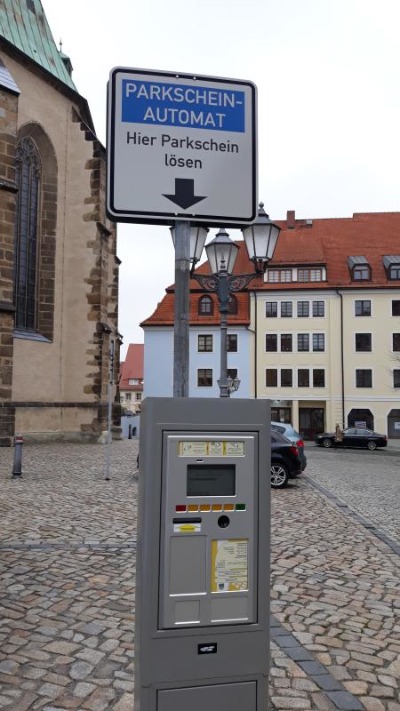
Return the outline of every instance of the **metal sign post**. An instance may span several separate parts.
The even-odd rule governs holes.
[[[110,340],[109,349],[109,366],[107,390],[107,437],[106,446],[105,469],[105,475],[104,477],[106,481],[110,480],[110,460],[111,448],[112,434],[111,430],[112,426],[112,388],[114,380],[114,366],[115,344],[115,340]]]
[[[189,385],[188,381],[189,375],[189,276],[190,266],[189,262],[190,222],[184,221],[177,221],[175,227],[175,288],[174,311],[174,358],[173,391],[174,397],[188,397]]]

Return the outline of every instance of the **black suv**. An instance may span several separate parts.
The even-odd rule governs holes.
[[[285,437],[276,431],[271,432],[271,488],[282,488],[287,486],[289,479],[295,478],[301,474],[302,470],[302,464],[297,447]]]

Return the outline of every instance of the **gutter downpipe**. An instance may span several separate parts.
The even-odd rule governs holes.
[[[336,288],[336,292],[340,298],[340,338],[341,360],[341,391],[342,413],[342,425],[344,429],[346,427],[345,418],[345,405],[344,382],[344,350],[343,346],[344,342],[344,337],[343,314],[343,294]]]
[[[246,330],[254,335],[254,398],[257,399],[257,292],[249,292],[250,301],[250,305],[252,300],[251,298],[254,294],[254,303],[255,311],[254,322],[255,328],[254,330],[249,327],[246,327]],[[251,304],[250,306],[250,314],[251,312]]]

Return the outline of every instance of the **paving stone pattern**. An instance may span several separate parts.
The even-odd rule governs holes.
[[[13,449],[0,451],[0,709],[58,711],[62,709],[133,711],[134,632],[135,536],[137,480],[136,467],[137,439],[112,442],[110,480],[105,482],[105,446],[69,444],[23,445],[23,478],[11,478]],[[304,709],[312,711],[400,711],[400,602],[399,559],[393,534],[399,530],[398,501],[386,526],[384,512],[368,511],[368,499],[363,492],[360,518],[355,517],[356,495],[347,502],[345,482],[346,457],[342,457],[343,481],[336,490],[324,470],[337,467],[332,456],[330,460],[310,451],[308,476],[283,491],[272,491],[271,647],[270,710]],[[374,528],[385,531],[386,541],[374,534]],[[358,467],[365,471],[364,459]]]

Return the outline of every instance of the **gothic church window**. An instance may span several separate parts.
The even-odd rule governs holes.
[[[34,143],[29,137],[25,137],[18,143],[16,157],[16,183],[18,191],[17,208],[15,227],[15,267],[14,296],[16,309],[15,316],[15,326],[20,329],[35,330],[37,326],[37,311],[36,307],[38,280],[38,229],[41,185],[41,163],[38,151]]]

